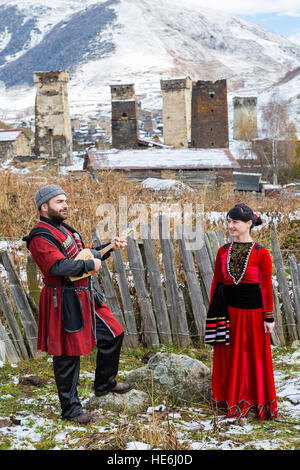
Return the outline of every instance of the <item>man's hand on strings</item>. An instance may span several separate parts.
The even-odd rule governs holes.
[[[127,246],[127,242],[126,239],[118,238],[120,237],[116,237],[112,240],[113,246],[113,250],[117,250],[125,248]]]

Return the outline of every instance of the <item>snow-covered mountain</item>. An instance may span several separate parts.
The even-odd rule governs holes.
[[[68,69],[70,73],[69,96],[71,113],[77,110],[92,110],[100,106],[110,106],[110,84],[120,82],[134,82],[137,94],[141,94],[145,108],[161,108],[160,78],[188,75],[193,79],[213,80],[226,77],[230,95],[259,95],[268,91],[287,74],[300,66],[300,47],[286,39],[249,22],[232,17],[225,13],[196,6],[193,0],[45,0],[0,0],[0,108],[23,109],[34,104],[33,71]],[[297,116],[300,103],[300,82],[298,76],[291,78],[294,88],[279,89],[289,96],[293,117]]]

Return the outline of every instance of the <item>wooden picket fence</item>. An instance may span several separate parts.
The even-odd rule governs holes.
[[[127,254],[125,250],[112,252],[113,268],[109,269],[108,262],[103,262],[100,278],[93,276],[93,280],[104,294],[105,302],[125,329],[123,349],[134,348],[141,344],[151,348],[157,348],[160,344],[185,346],[203,344],[206,314],[216,254],[220,246],[225,243],[221,230],[205,232],[202,246],[192,250],[188,248],[183,226],[177,240],[173,240],[168,232],[168,221],[164,215],[159,215],[159,242],[155,243],[151,236],[151,228],[148,224],[141,227],[142,242],[138,242],[132,238],[128,238]],[[0,360],[14,362],[36,356],[37,320],[37,305],[39,294],[37,269],[31,257],[28,258],[26,288],[21,280],[9,251],[1,251],[0,261],[7,273],[7,283],[0,278],[0,307],[2,311],[0,318]],[[274,345],[282,345],[300,338],[300,266],[293,255],[289,257],[288,263],[291,274],[292,297],[275,230],[271,230],[271,244],[278,285],[273,285],[274,311],[276,322],[271,338]],[[93,233],[93,241],[95,245],[101,244],[99,233],[96,229]],[[178,279],[179,269],[183,270],[184,276]],[[176,244],[179,255],[179,261],[175,254]]]
[[[0,253],[0,261],[7,273],[7,278],[8,290],[0,277],[0,305],[7,325],[7,329],[0,320],[0,360],[7,360],[12,363],[17,362],[21,359],[26,359],[36,356],[36,349],[37,327],[36,320],[33,313],[35,307],[20,278],[18,274],[11,255],[7,250]]]

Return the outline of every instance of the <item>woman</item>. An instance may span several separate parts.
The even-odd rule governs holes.
[[[270,338],[270,334],[274,326],[272,283],[272,262],[269,252],[262,246],[254,242],[251,236],[251,229],[255,226],[263,224],[261,220],[246,204],[237,204],[227,214],[228,229],[234,241],[223,246],[218,250],[210,297],[210,304],[207,317],[205,342],[214,346],[214,353],[212,383],[212,398],[215,403],[226,408],[228,417],[235,416],[244,416],[250,412],[260,418],[277,418],[277,405],[273,371]]]

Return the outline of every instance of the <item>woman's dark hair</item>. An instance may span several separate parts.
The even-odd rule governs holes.
[[[227,214],[226,219],[229,217],[234,220],[240,220],[244,222],[246,222],[250,220],[253,222],[251,228],[250,226],[250,231],[253,227],[257,226],[262,225],[262,221],[260,217],[255,214],[254,213],[250,207],[245,204],[241,203],[238,204],[237,204],[232,208],[231,208]]]

